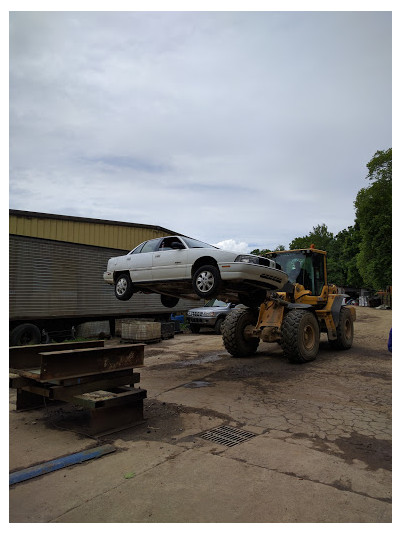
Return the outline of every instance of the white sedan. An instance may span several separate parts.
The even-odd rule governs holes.
[[[248,306],[258,306],[264,299],[266,289],[280,290],[288,280],[287,274],[277,268],[273,260],[253,255],[226,251],[194,239],[182,236],[171,236],[149,240],[139,245],[126,255],[112,258],[108,261],[107,270],[104,274],[104,281],[115,286],[115,295],[120,300],[129,300],[135,292],[159,293],[163,304],[169,308],[176,305],[180,297],[189,298],[204,298],[217,297],[229,299],[231,302],[242,303]]]

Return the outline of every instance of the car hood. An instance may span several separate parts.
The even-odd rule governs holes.
[[[209,312],[220,311],[224,311],[228,310],[228,307],[197,307],[199,308],[194,308],[189,310],[188,312]]]

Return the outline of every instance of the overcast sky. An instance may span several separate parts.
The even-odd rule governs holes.
[[[247,252],[255,248],[286,246],[296,237],[307,235],[314,226],[324,223],[335,234],[353,224],[356,193],[366,185],[367,163],[377,151],[392,147],[391,12],[222,12],[19,12],[10,13],[10,208],[24,210],[156,225],[234,250]]]

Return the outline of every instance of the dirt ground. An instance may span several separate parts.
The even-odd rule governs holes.
[[[140,386],[148,391],[144,406],[145,423],[98,439],[70,431],[67,424],[80,418],[80,409],[60,404],[38,410],[15,412],[15,391],[10,391],[10,472],[102,444],[115,444],[117,451],[99,459],[53,472],[10,487],[10,522],[188,522],[329,523],[336,522],[391,523],[391,391],[392,361],[387,342],[392,320],[392,311],[358,307],[353,348],[347,351],[333,351],[323,337],[317,360],[303,365],[291,364],[284,358],[279,344],[261,344],[254,358],[233,359],[225,350],[221,336],[205,331],[198,334],[177,334],[174,338],[145,346],[145,366],[137,370],[141,375]],[[251,432],[249,439],[228,447],[201,435],[222,425]],[[120,344],[119,339],[112,339],[107,344]]]

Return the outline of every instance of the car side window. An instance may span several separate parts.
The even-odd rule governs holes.
[[[184,246],[180,240],[176,237],[167,237],[169,238],[164,238],[161,242],[159,248],[160,251],[170,250],[180,248],[184,249]]]
[[[142,253],[153,252],[156,250],[160,240],[158,239],[154,239],[156,240],[150,240],[146,242],[140,252]]]
[[[134,249],[129,253],[130,255],[133,254],[137,254],[141,252],[142,250],[142,249],[147,242],[145,242],[141,244]]]

